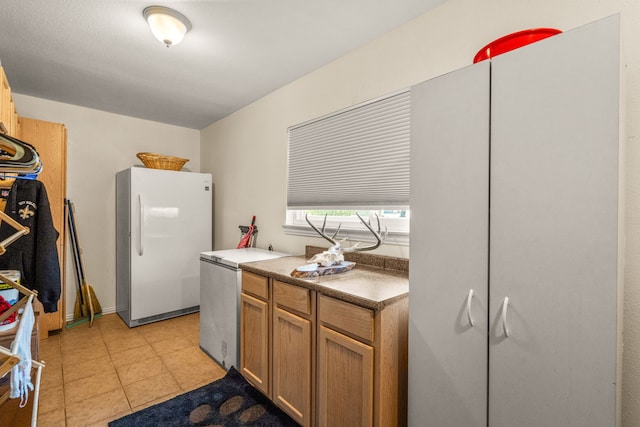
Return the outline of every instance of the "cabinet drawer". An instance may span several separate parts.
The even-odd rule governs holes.
[[[261,298],[268,301],[268,278],[263,276],[258,275],[253,273],[242,271],[242,291],[252,294]]]
[[[370,342],[374,341],[374,313],[372,310],[322,295],[320,295],[318,302],[318,317],[319,321],[339,329]]]
[[[279,281],[274,280],[273,284],[274,288],[274,302],[279,305],[305,314],[311,314],[311,300],[310,295],[311,291],[305,288],[287,284]]]

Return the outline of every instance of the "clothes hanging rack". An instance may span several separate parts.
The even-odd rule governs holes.
[[[36,180],[38,177],[38,173],[19,175],[21,174],[14,174],[0,173],[0,180],[17,179],[32,180]]]
[[[31,144],[4,134],[0,134],[0,173],[15,173],[24,175],[31,174],[38,174],[43,167],[36,149]]]
[[[42,169],[41,165],[35,172],[31,173],[24,173],[8,172],[4,171],[0,172],[0,189],[11,189],[16,180],[25,180],[34,181],[38,179],[38,175]],[[0,162],[0,170],[2,170],[1,160]],[[3,197],[7,197],[6,193]]]
[[[43,168],[43,164],[38,158],[38,162],[34,165],[31,165],[27,167],[17,167],[13,165],[3,163],[3,161],[0,157],[0,178],[4,178],[7,179],[11,178],[36,179],[39,174]]]
[[[22,360],[18,353],[19,342],[16,338],[13,342],[10,349],[0,346],[0,377],[4,376],[11,370],[15,368]],[[44,362],[31,359],[31,369],[36,369],[35,378],[33,382],[33,403],[31,419],[31,427],[37,427],[37,418],[39,398],[42,370],[45,366]],[[29,326],[25,323],[18,319],[16,337],[25,335],[24,328]],[[0,396],[0,405],[4,404],[10,397],[11,390],[8,390]],[[32,293],[26,298],[26,304],[32,304],[36,294]],[[26,398],[23,403],[26,405]]]
[[[28,334],[29,340],[34,323],[33,316],[31,322],[22,321],[28,307],[32,311],[33,300],[37,297],[37,291],[29,289],[0,274],[0,281],[18,290],[23,297],[0,316],[0,324],[14,313],[19,313],[20,309],[24,307],[23,316],[18,317],[16,337],[8,349],[0,345],[0,379],[22,362],[20,344],[20,338]],[[39,173],[42,167],[37,151],[30,145],[22,141],[0,134],[0,172],[4,177],[8,173],[18,173],[18,176],[11,177],[23,179],[27,174]],[[14,233],[0,242],[0,256],[6,252],[6,248],[21,237],[29,233],[29,228],[19,223],[4,212],[0,210],[0,219],[15,229]],[[45,363],[31,359],[31,354],[29,353],[31,369],[36,369],[33,396],[33,404],[31,420],[31,427],[37,426],[37,416],[42,369]],[[11,389],[0,395],[0,405],[10,398]],[[13,370],[11,375],[17,375],[17,371]],[[26,399],[19,406],[26,405]],[[14,158],[7,159],[11,154]],[[24,159],[24,165],[19,164]],[[22,157],[17,159],[18,154]],[[23,154],[28,151],[28,155]]]
[[[31,305],[37,295],[37,291],[29,289],[19,284],[0,273],[0,280],[14,288],[24,295],[18,302],[0,316],[0,323],[24,306]],[[0,378],[21,362],[21,358],[18,352],[19,341],[16,338],[9,349],[0,345]],[[6,247],[24,235],[29,233],[29,228],[20,224],[4,212],[0,211],[0,219],[6,222],[14,228],[16,232],[0,243],[0,255],[4,254]],[[36,375],[33,396],[32,420],[31,425],[33,427],[37,426],[37,414],[42,370],[45,366],[43,362],[38,361],[31,359],[31,369],[36,368]],[[18,321],[16,336],[17,338],[24,335],[23,328],[30,327],[34,324],[28,325],[19,318]],[[0,396],[0,406],[9,398],[11,390],[9,390]]]

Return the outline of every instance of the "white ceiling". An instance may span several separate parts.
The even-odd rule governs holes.
[[[28,1],[0,0],[0,60],[14,92],[57,101],[190,128],[201,129],[280,87],[299,78],[431,9],[446,0],[225,0],[161,2],[132,0],[32,0]],[[186,15],[194,26],[181,44],[167,49],[153,37],[142,15],[144,7],[155,4],[170,7]]]

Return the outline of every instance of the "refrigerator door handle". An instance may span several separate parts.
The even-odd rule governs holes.
[[[142,256],[144,252],[143,236],[144,234],[144,209],[142,199],[142,197],[139,193],[138,197],[139,205],[139,241],[138,252],[139,256]]]

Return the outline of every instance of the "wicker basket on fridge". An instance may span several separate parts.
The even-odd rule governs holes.
[[[154,153],[145,152],[141,152],[136,154],[136,155],[142,162],[147,168],[151,168],[156,169],[180,171],[184,165],[190,160],[177,157],[158,154]]]

